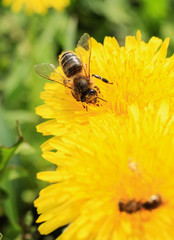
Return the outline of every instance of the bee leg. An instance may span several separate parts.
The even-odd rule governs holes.
[[[88,111],[88,108],[87,104],[82,104],[83,108],[87,109],[85,110]]]
[[[110,82],[107,80],[108,79],[102,78],[102,77],[98,75],[92,74],[92,76],[99,79],[108,84],[114,84]]]
[[[101,89],[97,86],[95,86],[93,87],[97,89],[96,90],[100,93],[101,93],[100,90]]]

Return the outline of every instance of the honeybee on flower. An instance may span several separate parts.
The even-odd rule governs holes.
[[[71,90],[72,95],[77,101],[81,101],[83,103],[89,104],[93,104],[99,106],[99,100],[106,101],[99,96],[100,92],[99,87],[95,86],[92,76],[108,84],[112,84],[107,79],[95,74],[91,76],[90,69],[91,51],[92,47],[91,40],[89,34],[85,33],[80,39],[77,45],[77,49],[78,55],[72,51],[64,51],[60,56],[59,60],[61,68],[63,72],[66,77],[63,76],[56,68],[53,64],[46,63],[38,64],[34,66],[36,72],[41,76],[45,78],[63,85]],[[83,55],[86,55],[87,62],[85,65]],[[53,79],[53,73],[56,76]],[[87,110],[87,105],[82,105],[85,106]]]

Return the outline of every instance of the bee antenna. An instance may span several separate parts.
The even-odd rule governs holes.
[[[107,102],[107,101],[99,97],[96,97],[99,99],[105,102]]]

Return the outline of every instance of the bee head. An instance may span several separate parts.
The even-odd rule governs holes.
[[[94,89],[89,89],[89,90],[84,92],[81,97],[81,101],[83,102],[95,104],[97,103],[97,99],[98,95],[97,91]]]

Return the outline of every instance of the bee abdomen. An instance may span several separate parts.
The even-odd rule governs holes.
[[[82,70],[82,64],[79,57],[74,53],[70,51],[66,51],[68,52],[64,52],[61,56],[60,59],[60,63],[63,70],[65,74],[68,78],[72,77],[77,74],[81,72]]]

